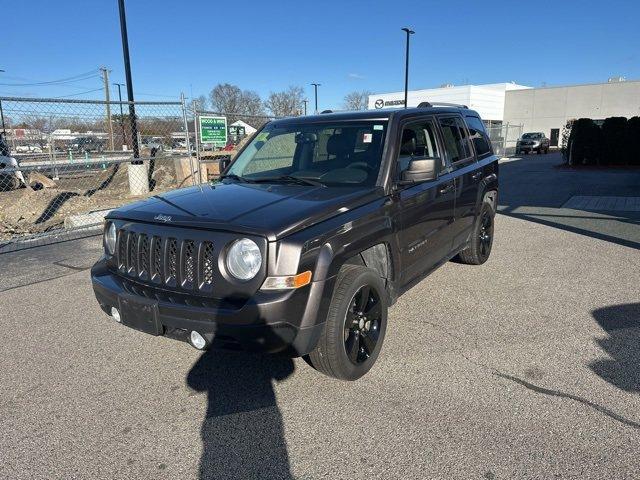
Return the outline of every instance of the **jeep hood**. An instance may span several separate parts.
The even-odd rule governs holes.
[[[165,223],[169,225],[232,231],[242,233],[263,235],[272,241],[367,203],[382,196],[382,189],[372,187],[321,187],[273,184],[225,183],[215,183],[176,190],[150,197],[114,210],[106,217],[150,223]]]

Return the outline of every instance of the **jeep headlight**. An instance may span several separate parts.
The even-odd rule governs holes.
[[[258,245],[253,241],[247,238],[242,238],[233,242],[227,252],[226,259],[226,266],[229,273],[237,279],[245,281],[254,278],[260,269],[262,262],[262,256]]]
[[[107,254],[112,255],[115,253],[116,243],[116,230],[115,226],[113,222],[108,222],[104,232],[104,242],[105,250]]]

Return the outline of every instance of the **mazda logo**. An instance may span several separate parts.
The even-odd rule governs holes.
[[[375,101],[375,105],[374,103],[376,109],[380,109],[384,107],[384,101],[383,99],[379,99]]]

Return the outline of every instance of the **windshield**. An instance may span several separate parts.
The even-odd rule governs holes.
[[[541,133],[526,133],[521,137],[524,139],[532,139],[541,138]]]
[[[374,122],[346,122],[282,125],[267,125],[240,154],[227,172],[227,176],[236,176],[249,181],[285,181],[287,177],[293,177],[327,185],[374,185],[378,176],[387,125],[384,120]]]

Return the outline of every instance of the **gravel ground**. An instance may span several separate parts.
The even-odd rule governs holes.
[[[319,375],[301,360],[216,351],[201,354],[185,344],[136,332],[110,321],[96,306],[86,269],[98,254],[99,239],[87,239],[0,256],[4,282],[0,285],[0,323],[4,337],[0,375],[0,478],[279,478],[417,478],[501,479],[506,478],[638,478],[639,466],[640,431],[640,251],[614,239],[640,242],[640,226],[618,232],[615,221],[603,227],[600,220],[580,220],[580,233],[527,218],[499,214],[492,258],[479,268],[449,262],[402,297],[392,308],[383,352],[375,368],[359,382],[343,383]],[[555,209],[567,199],[560,198],[543,208]],[[614,240],[601,238],[602,228]]]

